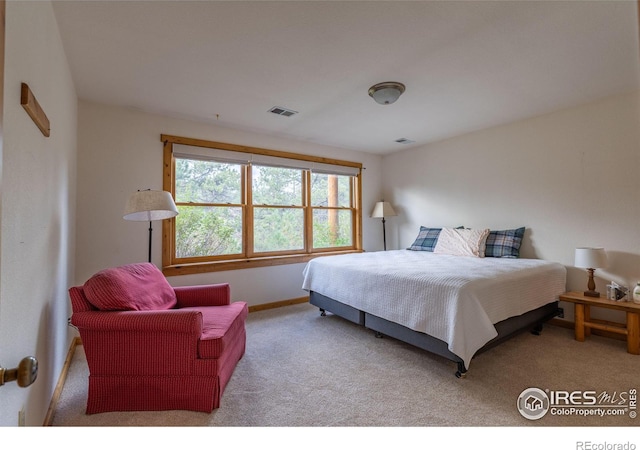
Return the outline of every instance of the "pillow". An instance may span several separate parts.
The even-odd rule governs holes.
[[[516,229],[512,229],[495,231],[490,231],[486,241],[486,245],[485,256],[489,257],[510,258],[519,258],[519,252],[525,230],[525,227],[521,227]]]
[[[461,256],[485,257],[485,248],[487,237],[490,231],[489,229],[464,229],[442,228],[436,245],[434,249],[434,253]]]
[[[417,237],[414,242],[407,250],[424,251],[428,251],[433,252],[436,245],[441,228],[428,228],[421,225],[419,233]]]
[[[421,226],[418,236],[414,242],[407,250],[423,251],[428,251],[433,252],[437,242],[440,232],[442,228],[429,228]],[[465,227],[460,226],[456,229],[461,229]]]
[[[164,310],[173,308],[177,302],[174,290],[157,267],[150,263],[137,263],[103,270],[92,276],[83,286],[84,293],[90,303],[100,310]]]

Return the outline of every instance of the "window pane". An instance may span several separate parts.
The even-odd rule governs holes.
[[[252,166],[252,186],[253,204],[258,205],[285,205],[289,206],[293,205],[298,206],[302,205],[302,170],[297,169],[262,166]]]
[[[337,207],[350,207],[351,177],[343,175],[332,175],[317,173],[312,173],[311,186],[311,200],[312,206]]]
[[[352,246],[352,216],[351,211],[347,210],[323,209],[313,209],[313,248],[324,248],[348,246]]]
[[[176,202],[211,203],[224,203],[241,204],[241,165],[237,164],[185,159],[176,159]]]
[[[176,258],[182,258],[237,254],[242,253],[242,207],[210,207],[188,206],[178,206],[179,213],[176,217]]]
[[[300,250],[304,248],[304,210],[300,208],[264,208],[256,207],[254,210],[254,252],[272,252],[290,250]]]

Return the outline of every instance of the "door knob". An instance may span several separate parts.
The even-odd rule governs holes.
[[[16,381],[20,387],[26,387],[32,384],[37,379],[38,365],[37,358],[30,356],[21,359],[18,367],[13,369],[6,369],[0,366],[0,387],[7,382]]]

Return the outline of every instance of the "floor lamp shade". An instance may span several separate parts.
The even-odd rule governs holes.
[[[148,221],[168,219],[176,216],[178,211],[174,201],[170,193],[166,191],[144,190],[133,193],[129,198],[125,207],[123,219],[133,221]]]
[[[131,221],[149,221],[149,236],[148,259],[151,263],[152,221],[168,219],[178,215],[178,211],[174,201],[170,193],[166,191],[146,190],[134,192],[128,199],[124,210],[123,219]]]
[[[396,216],[396,213],[393,208],[389,202],[380,201],[382,202],[377,202],[372,213],[371,218],[380,218]]]

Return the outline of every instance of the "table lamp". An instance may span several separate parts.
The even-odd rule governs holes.
[[[607,266],[607,256],[605,250],[602,248],[583,247],[575,249],[575,267],[586,268],[589,275],[588,284],[588,290],[584,291],[584,295],[590,297],[600,297],[600,293],[595,290],[594,272],[596,268],[603,268]]]

